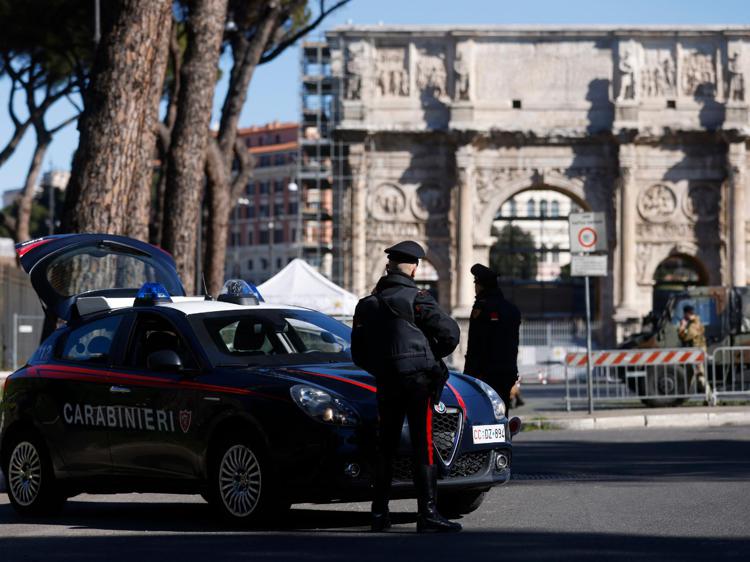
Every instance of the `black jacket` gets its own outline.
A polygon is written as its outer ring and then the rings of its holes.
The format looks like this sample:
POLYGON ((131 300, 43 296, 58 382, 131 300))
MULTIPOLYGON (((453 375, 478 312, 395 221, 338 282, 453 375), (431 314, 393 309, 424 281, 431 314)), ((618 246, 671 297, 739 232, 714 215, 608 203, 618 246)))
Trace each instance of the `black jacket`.
POLYGON ((352 335, 352 356, 355 364, 378 377, 409 374, 428 371, 443 372, 445 369, 441 359, 451 354, 458 344, 460 335, 458 324, 443 311, 428 292, 419 289, 410 277, 399 272, 391 272, 380 279, 372 295, 361 299, 355 311, 352 335))
POLYGON ((464 373, 480 378, 511 378, 514 382, 518 374, 517 361, 521 315, 518 308, 504 298, 501 291, 498 289, 484 293, 476 298, 472 311, 469 327, 468 342, 464 373))

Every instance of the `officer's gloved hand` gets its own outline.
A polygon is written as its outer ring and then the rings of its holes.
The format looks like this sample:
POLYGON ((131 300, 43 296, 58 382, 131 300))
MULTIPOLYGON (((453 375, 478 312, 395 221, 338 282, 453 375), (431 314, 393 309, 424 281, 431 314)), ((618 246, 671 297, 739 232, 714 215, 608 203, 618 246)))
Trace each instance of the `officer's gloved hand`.
POLYGON ((432 384, 433 386, 432 401, 434 405, 440 402, 444 387, 449 377, 449 372, 447 367, 442 360, 438 362, 438 366, 435 370, 435 377, 432 384))

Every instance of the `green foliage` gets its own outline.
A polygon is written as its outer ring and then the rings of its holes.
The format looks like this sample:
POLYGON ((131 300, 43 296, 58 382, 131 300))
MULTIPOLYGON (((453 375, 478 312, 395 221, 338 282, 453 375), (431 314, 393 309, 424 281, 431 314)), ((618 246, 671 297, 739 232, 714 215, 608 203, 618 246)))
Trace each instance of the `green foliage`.
MULTIPOLYGON (((4 56, 20 65, 31 65, 44 75, 45 82, 54 85, 75 74, 82 73, 89 67, 93 54, 93 44, 94 22, 93 3, 89 0, 0 0, 0 18, 3 30, 0 34, 0 53, 4 56)), ((111 10, 106 9, 107 2, 102 2, 102 22, 105 29, 111 10)))
MULTIPOLYGON (((49 214, 49 186, 33 200, 29 226, 30 238, 35 238, 49 234, 49 226, 48 222, 49 214)), ((0 237, 5 237, 14 238, 14 228, 18 212, 18 204, 15 202, 0 211, 0 237)), ((63 208, 64 200, 64 191, 54 188, 56 224, 59 224, 59 218, 63 208)))
POLYGON ((536 278, 538 261, 538 255, 535 250, 535 243, 533 237, 519 227, 508 223, 499 233, 497 240, 490 250, 490 267, 500 274, 501 279, 524 280, 532 280, 536 278))

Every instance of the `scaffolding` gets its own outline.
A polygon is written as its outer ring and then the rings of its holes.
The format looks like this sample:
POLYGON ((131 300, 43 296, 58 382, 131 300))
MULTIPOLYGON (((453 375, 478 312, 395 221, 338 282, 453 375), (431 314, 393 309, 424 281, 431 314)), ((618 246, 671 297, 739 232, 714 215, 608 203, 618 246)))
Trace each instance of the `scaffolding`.
POLYGON ((334 137, 334 130, 340 119, 341 82, 334 74, 331 62, 331 48, 325 38, 304 42, 300 51, 300 116, 297 167, 297 182, 300 192, 300 226, 304 225, 301 232, 300 256, 337 284, 346 285, 344 258, 348 241, 342 222, 342 211, 344 196, 348 184, 346 143, 334 137))

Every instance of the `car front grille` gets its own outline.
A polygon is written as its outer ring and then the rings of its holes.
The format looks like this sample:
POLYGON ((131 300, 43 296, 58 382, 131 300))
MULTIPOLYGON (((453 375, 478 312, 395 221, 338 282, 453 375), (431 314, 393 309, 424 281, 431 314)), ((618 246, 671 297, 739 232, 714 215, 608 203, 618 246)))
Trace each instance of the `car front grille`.
POLYGON ((433 413, 432 420, 432 429, 434 445, 444 464, 449 465, 453 458, 461 432, 462 420, 462 413, 458 410, 454 408, 448 408, 444 414, 433 413))
POLYGON ((480 451, 478 452, 466 453, 457 457, 451 465, 448 477, 450 478, 467 477, 472 476, 487 468, 491 455, 491 451, 480 451))

